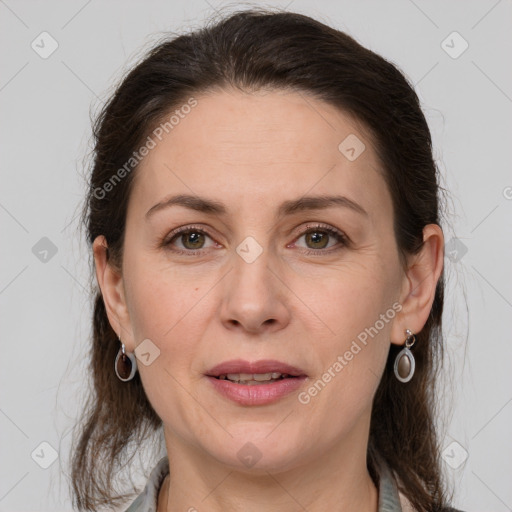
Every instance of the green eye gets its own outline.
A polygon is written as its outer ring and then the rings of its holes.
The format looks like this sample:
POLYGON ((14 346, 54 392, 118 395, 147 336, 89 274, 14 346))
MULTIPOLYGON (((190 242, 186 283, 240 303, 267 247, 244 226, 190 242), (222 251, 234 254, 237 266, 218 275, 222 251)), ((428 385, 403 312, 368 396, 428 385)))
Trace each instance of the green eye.
POLYGON ((330 252, 323 249, 333 247, 327 245, 332 237, 340 244, 344 246, 348 245, 348 239, 344 234, 333 228, 325 226, 317 226, 315 227, 309 227, 297 240, 303 237, 305 238, 307 248, 312 249, 310 252, 306 251, 306 254, 316 254, 318 250, 320 252, 330 252))
MULTIPOLYGON (((167 239, 162 242, 161 245, 176 253, 190 255, 190 256, 202 254, 204 249, 214 246, 215 243, 208 233, 198 227, 190 226, 185 226, 172 232, 167 239), (213 242, 209 246, 205 245, 208 238, 213 242), (174 244, 178 241, 181 243, 181 247, 174 244)), ((344 247, 348 245, 349 241, 347 237, 341 232, 336 229, 329 226, 312 226, 308 225, 306 229, 295 241, 299 240, 304 236, 306 246, 302 252, 306 254, 320 255, 332 252, 331 247, 337 245, 344 247), (333 238, 339 244, 328 244, 333 238)), ((337 247, 334 251, 341 247, 337 247)))
POLYGON ((180 240, 183 248, 171 249, 172 250, 179 253, 185 253, 193 255, 198 251, 205 248, 204 246, 206 238, 211 238, 206 232, 201 229, 188 226, 189 227, 180 228, 172 233, 170 238, 162 243, 163 246, 173 246, 175 240, 180 240))
POLYGON ((205 232, 193 231, 188 231, 180 235, 182 243, 187 249, 200 249, 204 243, 205 236, 205 232))

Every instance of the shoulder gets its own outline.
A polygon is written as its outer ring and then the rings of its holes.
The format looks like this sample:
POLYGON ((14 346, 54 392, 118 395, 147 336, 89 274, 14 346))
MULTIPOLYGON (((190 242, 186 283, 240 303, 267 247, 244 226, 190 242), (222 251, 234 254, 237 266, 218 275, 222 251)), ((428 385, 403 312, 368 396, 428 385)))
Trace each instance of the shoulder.
POLYGON ((156 512, 157 508, 158 496, 160 488, 165 478, 169 472, 168 457, 164 455, 152 470, 145 487, 141 494, 137 497, 125 511, 126 512, 156 512))
MULTIPOLYGON (((401 508, 402 508, 402 512, 417 512, 417 509, 413 507, 413 506, 406 496, 399 492, 399 497, 401 508)), ((451 507, 448 507, 438 511, 439 512, 465 512, 451 507)))
POLYGON ((406 496, 401 492, 399 492, 399 498, 402 511, 403 512, 417 512, 416 510, 406 496))

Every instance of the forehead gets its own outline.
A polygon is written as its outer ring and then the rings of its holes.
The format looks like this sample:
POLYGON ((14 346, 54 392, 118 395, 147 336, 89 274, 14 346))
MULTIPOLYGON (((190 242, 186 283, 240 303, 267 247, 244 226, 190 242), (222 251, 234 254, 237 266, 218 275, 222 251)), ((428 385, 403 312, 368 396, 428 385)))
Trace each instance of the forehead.
POLYGON ((290 158, 297 154, 312 161, 318 161, 333 154, 337 155, 339 143, 351 134, 366 142, 371 143, 361 124, 355 118, 331 105, 310 96, 303 92, 279 90, 266 90, 249 93, 228 89, 212 91, 196 98, 197 105, 164 135, 164 139, 173 139, 174 147, 170 149, 175 156, 180 156, 185 153, 187 158, 201 157, 194 149, 200 147, 202 151, 210 151, 230 162, 235 163, 237 155, 242 158, 242 163, 248 163, 243 159, 246 154, 258 155, 260 164, 276 164, 275 157, 290 158), (272 149, 272 154, 267 153, 267 149, 272 149))
POLYGON ((132 195, 136 196, 135 204, 150 207, 164 195, 175 192, 205 196, 223 196, 224 202, 257 201, 282 201, 283 197, 296 198, 310 192, 316 195, 337 192, 350 194, 354 201, 367 203, 377 198, 371 196, 385 186, 371 142, 361 123, 333 106, 300 92, 276 90, 250 93, 227 89, 194 96, 197 103, 194 107, 186 110, 172 126, 168 125, 154 147, 139 165, 132 195))

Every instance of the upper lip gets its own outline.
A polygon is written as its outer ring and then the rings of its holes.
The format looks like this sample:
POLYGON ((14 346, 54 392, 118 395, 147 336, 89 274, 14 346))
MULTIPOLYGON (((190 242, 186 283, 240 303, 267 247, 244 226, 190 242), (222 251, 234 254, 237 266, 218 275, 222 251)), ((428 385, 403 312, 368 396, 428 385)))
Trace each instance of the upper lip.
POLYGON ((306 376, 305 372, 302 369, 280 361, 267 359, 251 362, 240 359, 236 359, 223 362, 213 367, 205 374, 209 376, 217 377, 221 375, 245 373, 248 374, 260 374, 276 372, 298 377, 301 376, 306 376))

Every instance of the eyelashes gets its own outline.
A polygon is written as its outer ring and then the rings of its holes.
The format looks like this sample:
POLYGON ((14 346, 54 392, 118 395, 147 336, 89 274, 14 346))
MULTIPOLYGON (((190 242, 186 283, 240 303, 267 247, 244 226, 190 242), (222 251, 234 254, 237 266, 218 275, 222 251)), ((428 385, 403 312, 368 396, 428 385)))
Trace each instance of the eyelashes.
POLYGON ((207 231, 203 229, 192 226, 185 226, 175 230, 162 242, 162 246, 173 252, 180 253, 185 253, 189 255, 194 255, 205 251, 202 247, 196 250, 190 249, 176 249, 172 247, 172 243, 175 239, 182 238, 186 235, 195 233, 196 234, 200 234, 211 238, 207 231))
POLYGON ((309 226, 304 229, 296 240, 298 240, 309 235, 315 235, 322 234, 323 238, 322 239, 332 238, 338 242, 338 246, 326 248, 323 247, 310 249, 300 250, 305 254, 321 255, 321 253, 329 254, 349 245, 348 237, 340 231, 332 227, 319 225, 309 226))
MULTIPOLYGON (((200 227, 191 225, 178 228, 174 230, 166 237, 162 240, 159 246, 173 253, 191 256, 205 254, 207 247, 191 248, 186 248, 183 242, 187 235, 197 235, 192 238, 192 242, 188 239, 187 243, 203 242, 208 238, 214 242, 209 247, 216 246, 216 243, 207 231, 200 227), (184 248, 176 248, 173 244, 175 240, 180 240, 184 248)), ((321 243, 328 239, 334 239, 339 243, 333 247, 307 248, 298 248, 302 254, 319 256, 324 255, 328 255, 340 250, 350 245, 350 240, 345 234, 337 229, 327 225, 316 224, 306 226, 294 240, 293 245, 303 237, 313 236, 315 239, 312 243, 318 243, 318 236, 319 234, 321 243)))

